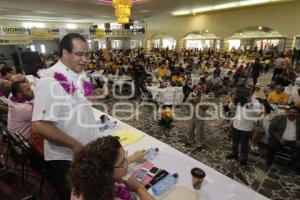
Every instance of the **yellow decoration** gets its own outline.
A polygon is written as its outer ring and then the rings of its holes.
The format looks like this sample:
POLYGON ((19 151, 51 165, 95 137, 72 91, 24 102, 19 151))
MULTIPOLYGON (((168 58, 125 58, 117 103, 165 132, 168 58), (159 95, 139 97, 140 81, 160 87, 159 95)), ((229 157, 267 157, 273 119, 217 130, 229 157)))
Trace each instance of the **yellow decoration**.
POLYGON ((142 136, 133 130, 133 129, 126 128, 115 132, 113 135, 114 136, 120 137, 119 138, 119 140, 123 147, 124 146, 129 145, 134 143, 141 139, 142 136))
POLYGON ((129 23, 129 18, 131 14, 131 9, 130 9, 132 6, 132 0, 113 0, 112 3, 115 9, 115 15, 118 19, 118 23, 122 24, 126 24, 129 23))
POLYGON ((33 28, 31 29, 30 38, 32 40, 53 40, 53 36, 52 31, 51 29, 43 28, 33 28))
POLYGON ((132 7, 132 0, 113 0, 112 3, 115 8, 116 8, 121 5, 125 5, 131 7, 132 7))
POLYGON ((123 24, 128 24, 129 22, 129 18, 127 17, 120 16, 122 17, 118 17, 118 23, 123 24))
POLYGON ((131 12, 130 7, 126 6, 122 6, 124 5, 120 6, 115 9, 115 16, 119 17, 120 16, 128 16, 128 18, 131 14, 131 12))

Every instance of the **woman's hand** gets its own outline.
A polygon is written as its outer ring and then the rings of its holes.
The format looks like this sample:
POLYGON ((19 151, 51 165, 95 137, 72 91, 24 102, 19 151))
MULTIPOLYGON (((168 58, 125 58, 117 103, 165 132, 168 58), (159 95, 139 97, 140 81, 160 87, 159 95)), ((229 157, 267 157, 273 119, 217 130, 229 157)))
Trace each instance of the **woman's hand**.
POLYGON ((141 162, 145 160, 144 158, 146 151, 144 150, 139 150, 141 151, 137 151, 133 153, 133 154, 128 157, 128 161, 129 163, 136 162, 141 162))
POLYGON ((133 192, 137 193, 140 199, 141 200, 155 200, 155 198, 151 195, 149 193, 145 188, 143 184, 137 180, 135 176, 131 176, 125 183, 128 189, 133 192))
POLYGON ((130 191, 135 192, 137 193, 138 191, 139 190, 145 187, 144 186, 141 182, 140 182, 137 180, 135 176, 131 176, 128 180, 124 182, 130 191))

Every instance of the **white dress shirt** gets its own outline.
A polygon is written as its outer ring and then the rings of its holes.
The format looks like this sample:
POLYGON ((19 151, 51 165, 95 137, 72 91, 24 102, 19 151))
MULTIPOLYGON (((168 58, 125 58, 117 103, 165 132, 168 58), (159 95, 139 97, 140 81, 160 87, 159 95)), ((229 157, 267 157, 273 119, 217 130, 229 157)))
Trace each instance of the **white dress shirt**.
MULTIPOLYGON (((242 106, 238 105, 236 108, 236 114, 234 118, 233 119, 233 127, 238 130, 245 131, 253 131, 254 125, 254 124, 259 118, 260 113, 262 112, 261 107, 258 103, 252 104, 254 103, 242 106)), ((232 108, 232 103, 228 106, 231 108, 232 108)))
POLYGON ((282 136, 282 139, 286 141, 296 141, 296 120, 292 121, 291 122, 288 118, 287 120, 287 124, 284 132, 282 136))
MULTIPOLYGON (((49 71, 49 76, 41 78, 34 89, 34 93, 35 97, 32 121, 49 121, 54 123, 60 130, 79 141, 84 145, 95 139, 98 131, 96 121, 92 109, 91 103, 87 100, 76 93, 72 95, 68 94, 58 81, 54 79, 52 73, 57 72, 62 73, 67 78, 69 83, 73 82, 80 92, 82 85, 82 81, 80 80, 80 76, 65 66, 62 62, 58 61, 49 71)), ((45 160, 72 160, 73 156, 72 150, 66 147, 54 144, 45 140, 44 145, 44 154, 45 160)))

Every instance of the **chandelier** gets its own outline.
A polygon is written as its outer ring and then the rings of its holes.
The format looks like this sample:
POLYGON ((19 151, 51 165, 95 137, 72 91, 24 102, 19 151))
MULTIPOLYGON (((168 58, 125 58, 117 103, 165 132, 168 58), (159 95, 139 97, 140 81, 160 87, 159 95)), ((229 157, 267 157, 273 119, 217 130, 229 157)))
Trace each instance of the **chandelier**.
POLYGON ((131 14, 132 0, 113 0, 112 3, 112 4, 115 9, 115 15, 117 18, 118 23, 122 24, 126 24, 129 23, 129 18, 131 14))

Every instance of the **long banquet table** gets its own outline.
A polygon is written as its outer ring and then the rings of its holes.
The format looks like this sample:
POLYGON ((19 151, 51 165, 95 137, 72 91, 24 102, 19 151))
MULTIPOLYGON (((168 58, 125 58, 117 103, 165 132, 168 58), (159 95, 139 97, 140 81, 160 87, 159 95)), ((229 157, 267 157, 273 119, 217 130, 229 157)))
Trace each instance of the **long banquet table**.
MULTIPOLYGON (((121 121, 110 116, 111 120, 117 121, 117 129, 124 128, 129 128, 143 137, 140 140, 130 145, 124 147, 130 154, 137 150, 146 149, 153 147, 159 147, 159 154, 155 159, 151 161, 154 165, 159 167, 165 169, 170 172, 177 172, 179 175, 177 182, 177 184, 185 187, 193 191, 192 182, 190 172, 192 168, 197 167, 201 168, 206 172, 206 176, 205 180, 202 185, 200 192, 201 200, 266 200, 269 199, 260 194, 243 185, 211 168, 183 153, 164 143, 129 125, 121 121)), ((97 119, 104 113, 94 108, 94 114, 97 119)), ((115 131, 107 131, 109 132, 99 133, 99 136, 102 136, 111 134, 115 131)))

